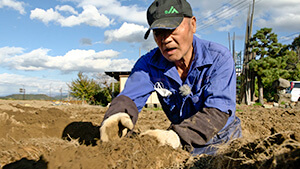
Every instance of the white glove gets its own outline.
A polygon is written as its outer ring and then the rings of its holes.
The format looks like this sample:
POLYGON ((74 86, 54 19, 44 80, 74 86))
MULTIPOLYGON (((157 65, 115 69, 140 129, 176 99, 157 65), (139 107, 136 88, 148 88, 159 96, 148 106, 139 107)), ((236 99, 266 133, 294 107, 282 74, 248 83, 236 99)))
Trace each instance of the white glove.
POLYGON ((103 142, 107 142, 111 140, 115 140, 124 137, 127 133, 128 129, 132 130, 134 126, 132 121, 130 117, 127 113, 121 112, 119 112, 109 117, 105 120, 103 122, 101 127, 100 128, 100 138, 103 142))
POLYGON ((168 145, 174 148, 175 149, 181 146, 180 139, 178 135, 172 130, 164 130, 156 129, 154 130, 148 130, 142 133, 141 132, 141 136, 148 135, 154 137, 158 140, 161 145, 168 145))

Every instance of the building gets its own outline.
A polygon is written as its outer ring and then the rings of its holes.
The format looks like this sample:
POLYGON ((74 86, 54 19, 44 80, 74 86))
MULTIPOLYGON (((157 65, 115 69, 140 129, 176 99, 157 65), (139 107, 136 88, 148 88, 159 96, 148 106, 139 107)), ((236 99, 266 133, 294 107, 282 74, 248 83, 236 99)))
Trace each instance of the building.
MULTIPOLYGON (((114 72, 105 72, 105 74, 109 76, 114 78, 115 79, 120 82, 120 93, 124 88, 125 84, 131 72, 129 71, 118 71, 114 72)), ((146 103, 145 107, 161 107, 160 103, 159 102, 158 97, 156 92, 153 92, 149 97, 146 103)))

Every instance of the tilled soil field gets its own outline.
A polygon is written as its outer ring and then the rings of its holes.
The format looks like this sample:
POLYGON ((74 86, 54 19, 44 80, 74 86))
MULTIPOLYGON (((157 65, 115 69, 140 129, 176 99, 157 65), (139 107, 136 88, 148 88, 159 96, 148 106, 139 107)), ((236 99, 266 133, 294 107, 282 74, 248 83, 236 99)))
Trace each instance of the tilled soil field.
POLYGON ((20 169, 24 168, 35 169, 89 169, 112 168, 222 168, 299 168, 300 164, 300 105, 293 108, 272 108, 268 109, 258 106, 237 105, 237 115, 242 122, 243 137, 235 140, 221 148, 217 155, 213 156, 204 155, 192 156, 183 150, 175 150, 168 146, 160 146, 156 140, 150 137, 139 137, 139 133, 149 129, 167 129, 170 124, 162 110, 145 109, 141 112, 136 126, 134 130, 136 134, 131 137, 105 143, 99 142, 99 126, 107 108, 96 106, 68 104, 55 104, 49 101, 16 101, 0 100, 0 167, 4 169, 20 169))

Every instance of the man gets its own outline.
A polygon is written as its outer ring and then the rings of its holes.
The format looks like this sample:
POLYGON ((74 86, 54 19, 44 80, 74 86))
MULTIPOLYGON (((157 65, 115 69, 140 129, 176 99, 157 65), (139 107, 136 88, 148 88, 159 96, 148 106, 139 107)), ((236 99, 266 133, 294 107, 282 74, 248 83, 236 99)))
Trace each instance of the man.
POLYGON ((169 119, 172 123, 168 130, 150 130, 141 134, 155 137, 162 144, 166 144, 175 148, 182 147, 194 154, 214 154, 217 149, 217 145, 228 142, 231 139, 240 137, 241 133, 240 120, 235 116, 236 78, 234 63, 231 55, 229 51, 221 45, 211 42, 202 40, 194 36, 196 29, 196 19, 193 15, 190 5, 186 0, 155 0, 148 9, 147 14, 147 19, 150 27, 146 33, 144 38, 146 39, 152 29, 155 42, 158 47, 141 57, 134 66, 123 91, 112 102, 104 117, 100 130, 101 140, 106 141, 112 140, 117 136, 122 137, 127 134, 127 130, 132 130, 138 118, 138 114, 146 103, 147 99, 154 90, 158 93, 158 97, 164 111, 169 119))

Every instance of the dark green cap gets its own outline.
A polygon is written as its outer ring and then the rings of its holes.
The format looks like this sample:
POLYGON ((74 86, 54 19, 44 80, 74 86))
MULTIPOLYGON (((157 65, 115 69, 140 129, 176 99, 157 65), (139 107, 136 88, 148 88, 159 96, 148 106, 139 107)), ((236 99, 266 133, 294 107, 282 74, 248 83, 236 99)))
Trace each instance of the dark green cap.
POLYGON ((191 17, 193 16, 192 11, 192 9, 189 3, 185 0, 155 0, 150 6, 147 11, 147 20, 150 27, 145 34, 144 39, 147 39, 151 30, 156 29, 175 29, 179 26, 182 21, 184 17, 191 17))

